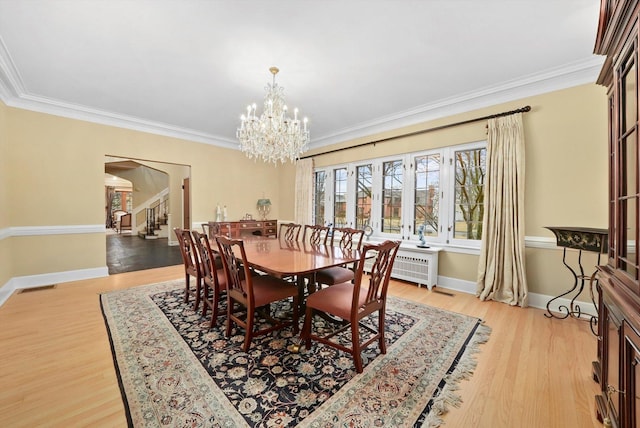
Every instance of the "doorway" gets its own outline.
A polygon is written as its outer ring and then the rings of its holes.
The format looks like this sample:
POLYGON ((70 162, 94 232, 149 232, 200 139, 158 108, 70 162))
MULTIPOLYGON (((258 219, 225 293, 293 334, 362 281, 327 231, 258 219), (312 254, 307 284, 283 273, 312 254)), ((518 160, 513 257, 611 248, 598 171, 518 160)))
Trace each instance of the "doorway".
MULTIPOLYGON (((130 194, 131 202, 126 209, 116 214, 121 214, 125 211, 130 214, 132 225, 130 233, 122 233, 117 229, 107 227, 106 239, 106 263, 110 274, 127 272, 181 264, 182 260, 176 238, 173 232, 173 227, 181 227, 185 218, 190 218, 190 197, 188 192, 183 192, 183 182, 190 179, 190 166, 163 162, 106 155, 105 160, 105 173, 131 182, 130 194)), ((109 200, 105 197, 106 218, 109 223, 109 200)), ((105 195, 113 195, 115 190, 110 191, 105 180, 105 195)))

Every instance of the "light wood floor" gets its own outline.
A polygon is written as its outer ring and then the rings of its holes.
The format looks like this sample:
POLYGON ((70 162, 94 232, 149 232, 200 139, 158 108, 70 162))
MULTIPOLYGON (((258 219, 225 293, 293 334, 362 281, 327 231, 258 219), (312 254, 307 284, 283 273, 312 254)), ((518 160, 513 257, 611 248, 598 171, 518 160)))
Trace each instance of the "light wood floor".
MULTIPOLYGON (((14 294, 0 309, 0 427, 124 427, 126 421, 98 296, 102 292, 183 277, 183 268, 178 266, 116 275, 105 278, 60 284, 53 289, 14 294)), ((459 408, 452 407, 444 417, 445 427, 527 427, 535 428, 560 427, 567 428, 602 427, 595 418, 594 399, 599 387, 591 378, 591 363, 596 354, 596 340, 585 321, 547 319, 541 310, 512 307, 500 303, 479 301, 474 296, 458 293, 451 297, 401 282, 392 282, 390 294, 484 319, 493 330, 490 338, 477 356, 478 366, 472 378, 461 383, 460 392, 462 403, 459 408)))

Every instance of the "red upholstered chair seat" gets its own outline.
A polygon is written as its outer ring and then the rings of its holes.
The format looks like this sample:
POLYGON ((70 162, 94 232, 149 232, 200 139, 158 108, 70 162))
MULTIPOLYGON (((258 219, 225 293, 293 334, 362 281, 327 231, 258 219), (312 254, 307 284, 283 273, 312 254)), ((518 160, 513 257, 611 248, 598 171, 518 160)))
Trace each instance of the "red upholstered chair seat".
MULTIPOLYGON (((354 286, 351 282, 346 282, 325 288, 310 295, 307 299, 307 304, 319 311, 332 314, 346 320, 350 318, 352 306, 354 286)), ((365 303, 367 295, 367 288, 361 288, 359 299, 359 307, 365 303)))

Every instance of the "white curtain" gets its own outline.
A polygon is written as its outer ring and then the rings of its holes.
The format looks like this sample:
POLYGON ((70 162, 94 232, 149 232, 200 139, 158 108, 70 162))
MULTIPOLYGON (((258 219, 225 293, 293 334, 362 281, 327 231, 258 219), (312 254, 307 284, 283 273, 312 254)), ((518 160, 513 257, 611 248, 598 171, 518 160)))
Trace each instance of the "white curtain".
POLYGON ((313 170, 314 166, 312 157, 307 159, 302 159, 297 161, 296 166, 295 197, 295 215, 294 222, 303 225, 309 225, 313 224, 312 202, 313 200, 313 187, 314 183, 313 176, 313 170))
POLYGON ((525 150, 524 133, 521 113, 492 119, 488 123, 488 135, 485 192, 485 207, 483 221, 484 227, 478 271, 477 296, 482 300, 492 300, 523 307, 528 306, 528 291, 525 268, 524 217, 525 150))

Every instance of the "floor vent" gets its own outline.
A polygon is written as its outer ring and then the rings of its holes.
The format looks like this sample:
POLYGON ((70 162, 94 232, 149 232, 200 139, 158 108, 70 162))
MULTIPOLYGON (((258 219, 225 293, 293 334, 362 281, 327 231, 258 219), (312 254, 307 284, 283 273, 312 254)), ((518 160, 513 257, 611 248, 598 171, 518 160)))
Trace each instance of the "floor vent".
POLYGON ((30 292, 39 291, 56 288, 56 284, 51 284, 53 285, 47 285, 35 287, 25 288, 19 290, 18 294, 20 294, 30 292))

